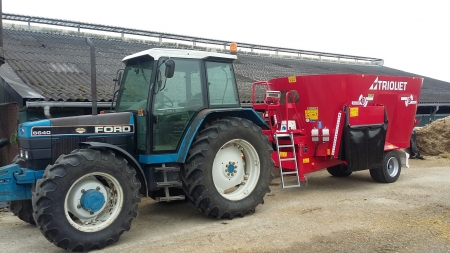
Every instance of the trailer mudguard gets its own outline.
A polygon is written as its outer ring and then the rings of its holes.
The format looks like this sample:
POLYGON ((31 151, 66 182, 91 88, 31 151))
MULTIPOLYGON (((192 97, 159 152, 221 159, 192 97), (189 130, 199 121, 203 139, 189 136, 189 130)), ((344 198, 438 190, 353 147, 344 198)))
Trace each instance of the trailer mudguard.
POLYGON ((212 121, 219 118, 230 117, 237 117, 246 119, 251 121, 263 129, 269 129, 269 127, 264 121, 259 114, 250 108, 237 108, 229 109, 231 108, 222 109, 216 108, 218 109, 206 109, 199 112, 193 120, 189 126, 178 149, 177 153, 156 155, 139 155, 139 162, 145 164, 155 164, 170 163, 174 162, 179 163, 185 163, 189 149, 195 137, 201 126, 208 122, 212 121))
POLYGON ((384 106, 368 106, 364 107, 360 106, 351 106, 345 108, 346 112, 346 125, 344 131, 344 141, 345 159, 349 170, 354 171, 378 168, 382 165, 388 122, 387 114, 384 106))
POLYGON ((111 144, 96 142, 82 142, 78 144, 81 146, 86 146, 91 149, 107 149, 112 151, 122 156, 132 167, 136 169, 137 177, 143 187, 140 188, 140 193, 144 195, 144 196, 148 196, 147 186, 147 181, 144 175, 144 174, 143 170, 138 161, 131 155, 128 152, 121 148, 117 146, 111 144))

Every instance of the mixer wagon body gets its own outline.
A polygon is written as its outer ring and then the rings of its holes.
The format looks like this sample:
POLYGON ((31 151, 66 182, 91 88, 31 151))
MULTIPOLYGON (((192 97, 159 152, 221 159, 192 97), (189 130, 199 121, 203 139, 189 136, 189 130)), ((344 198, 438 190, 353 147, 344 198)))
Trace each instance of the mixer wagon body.
POLYGON ((263 112, 263 117, 270 127, 263 131, 273 144, 275 151, 272 156, 282 175, 288 174, 297 176, 300 180, 305 180, 304 174, 326 168, 335 176, 346 176, 357 170, 371 169, 371 175, 383 170, 383 166, 389 168, 393 163, 398 166, 392 175, 396 181, 402 164, 407 165, 408 155, 400 149, 409 147, 410 136, 415 123, 415 116, 423 78, 387 76, 343 74, 295 76, 273 79, 267 82, 258 82, 253 85, 253 106, 255 110, 263 112), (263 103, 255 102, 255 95, 259 85, 266 89, 263 103), (397 164, 392 160, 391 156, 397 159, 397 164))

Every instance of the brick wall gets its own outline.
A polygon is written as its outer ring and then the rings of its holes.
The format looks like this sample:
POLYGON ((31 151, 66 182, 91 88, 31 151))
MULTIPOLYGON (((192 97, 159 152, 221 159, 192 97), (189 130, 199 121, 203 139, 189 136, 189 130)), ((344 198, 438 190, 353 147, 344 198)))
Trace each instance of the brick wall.
POLYGON ((18 105, 14 103, 7 104, 0 104, 0 138, 7 138, 10 143, 6 146, 0 149, 0 167, 5 165, 10 164, 13 159, 18 153, 18 143, 16 133, 17 133, 18 119, 18 105), (16 138, 16 140, 13 139, 16 138))

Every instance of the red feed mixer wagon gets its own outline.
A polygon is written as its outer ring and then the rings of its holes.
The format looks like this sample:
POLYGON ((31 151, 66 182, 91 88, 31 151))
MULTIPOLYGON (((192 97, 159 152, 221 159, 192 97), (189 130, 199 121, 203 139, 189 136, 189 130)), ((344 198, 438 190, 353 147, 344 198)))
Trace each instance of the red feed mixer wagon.
POLYGON ((306 181, 305 174, 326 168, 331 175, 338 177, 347 177, 354 171, 369 169, 373 180, 386 183, 395 182, 399 177, 402 165, 408 166, 409 155, 402 149, 408 148, 412 130, 415 125, 415 116, 423 78, 388 76, 341 74, 325 75, 295 76, 273 79, 267 82, 255 82, 252 87, 253 107, 256 111, 263 112, 263 117, 270 128, 263 130, 273 144, 274 150, 272 157, 280 171, 283 188, 299 186, 301 181, 306 181), (260 89, 265 89, 264 102, 256 102, 255 94, 260 89), (297 180, 293 183, 285 184, 284 179, 286 175, 296 176, 297 180))

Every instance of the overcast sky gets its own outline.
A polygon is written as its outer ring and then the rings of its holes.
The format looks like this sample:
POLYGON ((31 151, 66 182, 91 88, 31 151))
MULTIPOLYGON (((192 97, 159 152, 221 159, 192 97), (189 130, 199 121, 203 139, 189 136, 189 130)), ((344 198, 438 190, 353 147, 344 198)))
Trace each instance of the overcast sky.
POLYGON ((121 1, 85 0, 70 1, 62 0, 2 0, 3 12, 10 13, 62 19, 117 26, 216 39, 316 51, 382 58, 386 66, 450 82, 450 1, 422 0, 397 1, 393 0, 364 1, 350 0, 270 1, 198 0, 168 0, 164 1, 136 0, 121 1))

